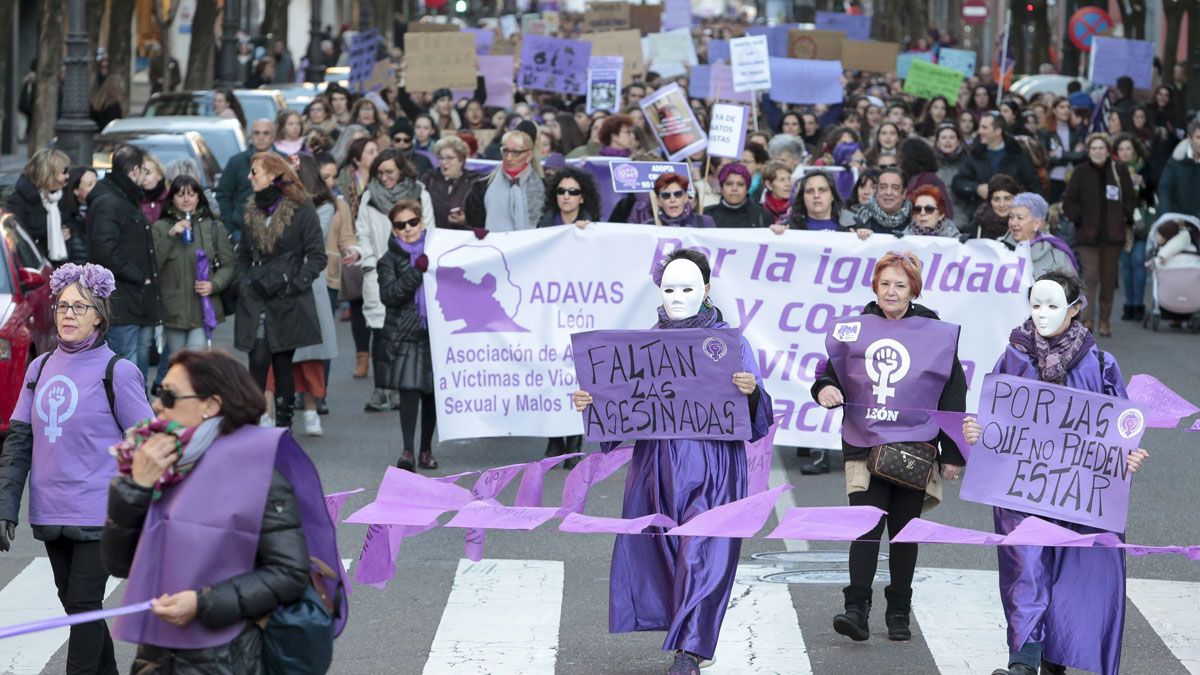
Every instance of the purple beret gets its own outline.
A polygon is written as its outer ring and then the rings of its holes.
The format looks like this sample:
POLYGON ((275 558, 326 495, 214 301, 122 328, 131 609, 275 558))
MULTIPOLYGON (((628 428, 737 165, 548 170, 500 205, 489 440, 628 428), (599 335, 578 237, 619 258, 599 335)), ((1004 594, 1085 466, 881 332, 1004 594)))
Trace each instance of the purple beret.
POLYGON ((718 171, 718 184, 723 184, 728 176, 732 174, 740 175, 748 186, 752 181, 752 177, 748 169, 742 163, 735 162, 724 166, 718 171))

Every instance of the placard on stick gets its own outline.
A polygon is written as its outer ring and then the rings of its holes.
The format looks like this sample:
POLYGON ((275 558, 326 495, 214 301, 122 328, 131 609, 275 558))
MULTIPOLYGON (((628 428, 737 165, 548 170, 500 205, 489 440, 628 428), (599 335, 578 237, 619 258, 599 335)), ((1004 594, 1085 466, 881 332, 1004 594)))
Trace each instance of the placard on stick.
POLYGON ((839 31, 790 29, 788 33, 788 57, 815 60, 842 60, 842 44, 846 39, 846 34, 839 31))
POLYGON ((842 43, 842 63, 845 68, 859 71, 885 73, 893 72, 900 49, 900 44, 889 42, 847 40, 842 43))
POLYGON ((751 434, 748 400, 733 384, 732 375, 742 369, 740 337, 735 329, 696 328, 671 330, 593 331, 571 335, 578 387, 592 395, 594 403, 582 413, 585 435, 589 441, 611 441, 645 439, 699 439, 748 440, 751 434))
POLYGON ((407 65, 405 87, 412 91, 432 91, 442 87, 453 89, 474 89, 476 84, 476 69, 475 38, 473 34, 456 32, 408 34, 405 41, 407 65))
POLYGON ((624 59, 623 74, 623 82, 630 82, 644 74, 646 67, 639 31, 633 29, 627 29, 600 33, 584 34, 580 38, 592 44, 591 56, 619 56, 624 59))

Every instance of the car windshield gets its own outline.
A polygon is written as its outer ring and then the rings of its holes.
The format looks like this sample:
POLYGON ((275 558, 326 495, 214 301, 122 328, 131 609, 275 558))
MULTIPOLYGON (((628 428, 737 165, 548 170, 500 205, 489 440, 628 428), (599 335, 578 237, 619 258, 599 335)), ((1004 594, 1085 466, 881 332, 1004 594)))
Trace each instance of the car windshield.
POLYGON ((269 96, 253 95, 249 95, 242 93, 237 93, 238 99, 242 106, 245 116, 247 124, 252 124, 254 120, 261 119, 268 119, 274 121, 278 111, 276 104, 273 98, 269 96))
POLYGON ((155 116, 175 116, 182 115, 186 116, 207 115, 212 114, 206 100, 199 100, 189 95, 172 95, 170 96, 162 96, 148 102, 143 115, 148 117, 155 116))
POLYGON ((139 137, 119 136, 107 137, 103 135, 97 138, 93 146, 93 166, 99 169, 107 169, 111 167, 111 155, 118 144, 131 143, 150 153, 164 166, 177 159, 191 159, 201 170, 200 183, 205 187, 215 187, 209 175, 210 171, 219 171, 219 168, 208 167, 204 166, 201 159, 192 153, 191 146, 185 136, 167 136, 139 137))
POLYGON ((236 133, 226 129, 207 129, 199 131, 220 166, 224 166, 232 157, 241 151, 239 147, 236 133))

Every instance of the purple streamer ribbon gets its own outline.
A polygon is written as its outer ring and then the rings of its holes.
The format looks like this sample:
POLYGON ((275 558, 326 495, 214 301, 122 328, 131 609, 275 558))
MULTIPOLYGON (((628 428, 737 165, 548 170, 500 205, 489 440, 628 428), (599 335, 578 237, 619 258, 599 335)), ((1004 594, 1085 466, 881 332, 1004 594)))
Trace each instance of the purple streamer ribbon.
POLYGON ((149 611, 151 607, 151 600, 140 603, 111 609, 96 610, 26 623, 0 628, 0 640, 21 635, 107 619, 149 611))

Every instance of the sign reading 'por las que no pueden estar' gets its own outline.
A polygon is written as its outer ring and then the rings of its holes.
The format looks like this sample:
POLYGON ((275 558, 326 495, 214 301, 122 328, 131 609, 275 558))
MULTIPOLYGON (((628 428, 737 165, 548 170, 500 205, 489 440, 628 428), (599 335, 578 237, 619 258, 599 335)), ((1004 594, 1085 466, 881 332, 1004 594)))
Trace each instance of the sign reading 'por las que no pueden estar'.
POLYGON ((747 397, 732 383, 733 374, 742 370, 740 337, 734 329, 695 328, 667 330, 603 330, 572 334, 576 380, 593 398, 593 404, 582 412, 585 436, 592 442, 649 439, 699 439, 748 440, 751 432, 747 397))
POLYGON ((1015 376, 991 374, 985 376, 977 420, 983 429, 981 438, 972 448, 960 495, 963 499, 1117 532, 1125 531, 1131 479, 1126 463, 1127 455, 1138 448, 1146 426, 1146 410, 1132 401, 1015 376))

